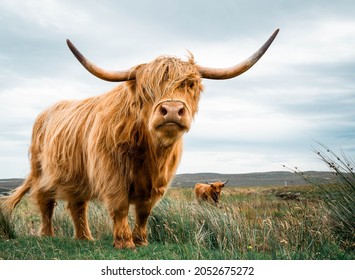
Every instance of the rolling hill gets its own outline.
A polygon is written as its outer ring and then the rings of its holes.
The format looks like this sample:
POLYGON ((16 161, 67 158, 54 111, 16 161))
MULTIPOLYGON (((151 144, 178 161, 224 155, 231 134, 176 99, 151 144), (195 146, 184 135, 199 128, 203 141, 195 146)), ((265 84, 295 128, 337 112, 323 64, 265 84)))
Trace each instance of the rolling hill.
MULTIPOLYGON (((176 175, 171 184, 172 187, 193 187, 197 182, 214 181, 220 180, 224 181, 228 179, 228 186, 238 187, 261 186, 287 186, 302 185, 306 183, 302 177, 294 173, 286 171, 275 171, 271 172, 264 172, 240 174, 231 174, 209 173, 179 174, 176 175)), ((0 179, 0 195, 6 195, 23 182, 23 179, 16 178, 14 179, 0 179)), ((331 172, 308 171, 304 174, 315 179, 324 181, 328 180, 333 176, 331 172)))
MULTIPOLYGON (((197 182, 214 181, 220 180, 223 181, 229 179, 228 184, 230 186, 240 187, 257 186, 283 186, 302 185, 306 183, 304 179, 300 176, 294 173, 285 171, 273 171, 271 172, 260 172, 256 173, 236 174, 203 173, 189 174, 180 174, 176 175, 172 183, 172 187, 193 187, 197 182)), ((333 176, 331 172, 308 171, 303 173, 307 176, 315 179, 324 181, 328 180, 333 176)))

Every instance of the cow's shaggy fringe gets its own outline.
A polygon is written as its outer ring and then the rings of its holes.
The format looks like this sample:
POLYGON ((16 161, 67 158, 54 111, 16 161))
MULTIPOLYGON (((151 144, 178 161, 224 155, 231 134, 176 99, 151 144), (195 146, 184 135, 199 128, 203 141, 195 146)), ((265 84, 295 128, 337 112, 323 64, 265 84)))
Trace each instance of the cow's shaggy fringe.
MULTIPOLYGON (((183 82, 187 80, 195 81, 200 79, 200 74, 196 70, 193 54, 190 53, 188 60, 185 64, 182 64, 180 59, 173 57, 167 57, 163 56, 159 57, 151 63, 137 66, 137 72, 141 79, 137 80, 136 87, 137 92, 141 97, 144 105, 146 102, 153 103, 165 95, 170 93, 183 82)), ((199 83, 200 89, 198 90, 202 91, 202 87, 199 83)))

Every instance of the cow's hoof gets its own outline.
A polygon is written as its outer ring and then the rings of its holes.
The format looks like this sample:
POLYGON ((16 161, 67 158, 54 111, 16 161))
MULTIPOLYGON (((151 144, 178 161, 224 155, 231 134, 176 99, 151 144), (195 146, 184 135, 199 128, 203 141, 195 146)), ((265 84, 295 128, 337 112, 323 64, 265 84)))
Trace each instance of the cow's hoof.
POLYGON ((137 246, 141 247, 146 246, 148 246, 148 241, 146 240, 134 240, 134 244, 137 246))
POLYGON ((91 236, 87 236, 83 235, 81 236, 74 236, 74 239, 78 240, 89 241, 93 242, 96 240, 91 236))
POLYGON ((118 249, 130 249, 134 250, 135 248, 135 244, 131 241, 119 241, 115 240, 113 246, 118 249))

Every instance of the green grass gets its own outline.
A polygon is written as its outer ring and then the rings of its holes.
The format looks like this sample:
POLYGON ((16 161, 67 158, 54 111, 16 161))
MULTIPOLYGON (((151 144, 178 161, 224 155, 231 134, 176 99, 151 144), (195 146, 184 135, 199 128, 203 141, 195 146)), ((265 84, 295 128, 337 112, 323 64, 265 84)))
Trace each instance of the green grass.
POLYGON ((149 247, 141 247, 134 250, 118 250, 112 247, 112 225, 106 211, 100 203, 92 202, 89 208, 90 226, 95 242, 72 240, 73 227, 64 203, 57 203, 53 222, 56 234, 55 238, 39 238, 37 234, 40 224, 39 215, 29 199, 23 199, 14 212, 12 220, 0 219, 0 259, 143 259, 239 259, 243 260, 256 259, 354 259, 355 254, 352 246, 343 242, 342 237, 335 232, 332 216, 322 199, 322 192, 311 187, 300 186, 298 187, 288 187, 287 191, 301 192, 301 200, 283 201, 274 195, 285 190, 279 187, 271 188, 260 187, 250 188, 224 188, 220 208, 204 203, 199 205, 195 200, 192 189, 183 188, 171 189, 159 204, 154 208, 148 224, 149 247))

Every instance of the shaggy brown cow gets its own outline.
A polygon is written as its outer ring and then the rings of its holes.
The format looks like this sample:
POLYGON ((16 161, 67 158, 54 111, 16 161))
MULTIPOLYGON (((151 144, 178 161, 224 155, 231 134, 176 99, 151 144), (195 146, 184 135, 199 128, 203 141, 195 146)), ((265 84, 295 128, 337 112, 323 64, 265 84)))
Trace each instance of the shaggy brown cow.
POLYGON ((42 222, 40 233, 46 236, 53 236, 52 216, 56 199, 66 200, 73 220, 75 231, 74 238, 93 240, 87 218, 88 201, 95 198, 104 202, 113 220, 114 247, 119 248, 133 248, 137 245, 147 245, 146 225, 153 206, 164 194, 177 168, 182 152, 182 135, 190 129, 191 123, 197 110, 202 88, 201 79, 227 79, 235 77, 248 70, 263 55, 278 33, 277 29, 270 38, 258 51, 245 61, 231 68, 217 69, 202 67, 195 63, 192 56, 186 61, 171 57, 160 57, 149 63, 136 66, 128 70, 115 72, 103 70, 89 61, 67 40, 69 48, 86 69, 94 75, 106 81, 124 82, 105 94, 78 101, 65 101, 57 103, 40 114, 35 121, 32 134, 32 142, 29 150, 31 169, 29 175, 23 184, 5 201, 5 208, 10 213, 26 192, 30 190, 39 207, 42 222), (132 233, 128 223, 128 213, 130 204, 135 206, 135 225, 132 233))
POLYGON ((218 205, 221 195, 222 188, 223 188, 228 181, 228 180, 224 182, 219 181, 211 183, 205 182, 207 183, 197 183, 195 186, 195 193, 197 200, 202 201, 206 201, 211 203, 215 205, 218 205))

